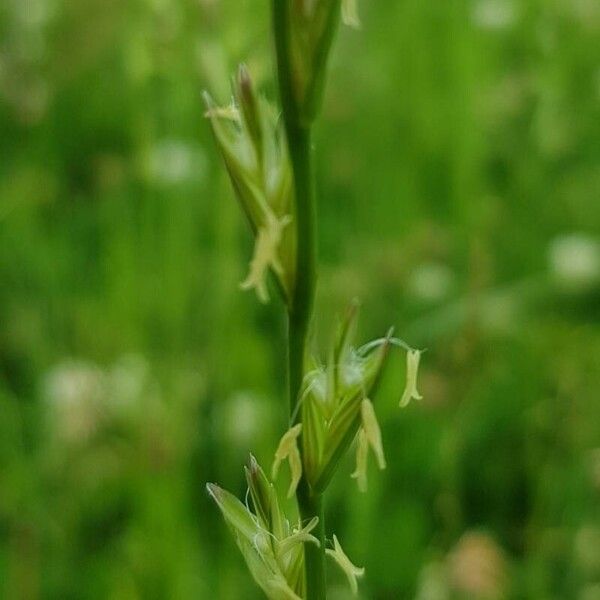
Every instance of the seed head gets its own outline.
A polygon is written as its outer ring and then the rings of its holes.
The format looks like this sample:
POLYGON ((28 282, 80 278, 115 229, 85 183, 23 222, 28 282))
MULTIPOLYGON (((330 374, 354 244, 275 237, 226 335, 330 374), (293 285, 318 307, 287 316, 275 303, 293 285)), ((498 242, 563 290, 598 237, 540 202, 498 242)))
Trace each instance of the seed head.
MULTIPOLYGON (((251 457, 245 474, 249 483, 249 494, 255 507, 260 505, 260 511, 252 512, 248 503, 244 504, 234 496, 215 484, 207 484, 207 490, 218 506, 230 529, 252 575, 269 600, 302 600, 304 585, 304 548, 306 543, 320 546, 320 542, 312 533, 319 521, 318 517, 311 518, 306 524, 300 523, 292 529, 279 506, 279 501, 272 482, 268 480, 255 458, 251 457), (263 518, 269 512, 270 518, 263 518)), ((293 448, 292 440, 296 434, 296 430, 286 439, 285 448, 293 448)))
POLYGON ((294 206, 292 174, 283 127, 274 111, 266 101, 256 93, 246 66, 240 66, 233 85, 233 100, 230 106, 218 107, 208 94, 204 96, 207 109, 205 114, 210 121, 215 138, 222 155, 236 195, 255 235, 255 249, 248 276, 241 284, 242 290, 255 289, 260 300, 268 302, 267 276, 270 271, 274 274, 285 301, 290 302, 295 280, 296 227, 287 227, 292 221, 294 206))

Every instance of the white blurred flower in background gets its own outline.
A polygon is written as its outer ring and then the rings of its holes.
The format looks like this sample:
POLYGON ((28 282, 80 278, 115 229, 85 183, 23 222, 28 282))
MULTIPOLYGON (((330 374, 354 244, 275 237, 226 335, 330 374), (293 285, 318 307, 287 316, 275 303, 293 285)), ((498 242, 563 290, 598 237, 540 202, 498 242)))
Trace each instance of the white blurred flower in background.
POLYGON ((194 183, 201 182, 205 177, 208 165, 204 150, 201 146, 179 139, 164 139, 155 143, 150 149, 146 166, 149 179, 156 183, 164 185, 173 185, 185 183, 194 183))
POLYGON ((97 431, 103 416, 103 402, 106 392, 106 383, 104 374, 97 366, 92 363, 80 360, 68 360, 57 365, 48 372, 42 381, 42 393, 47 409, 47 415, 52 434, 64 442, 72 444, 83 444, 97 431))
POLYGON ((246 391, 238 391, 226 400, 222 408, 221 422, 223 423, 224 434, 229 443, 237 447, 246 448, 255 443, 259 430, 263 428, 268 419, 268 410, 265 410, 265 404, 260 398, 246 391))
POLYGON ((517 19, 517 11, 515 3, 510 0, 479 0, 473 4, 472 17, 475 26, 481 29, 496 31, 508 29, 514 25, 517 19))
POLYGON ((50 435, 58 441, 71 445, 83 445, 106 427, 118 422, 124 424, 133 422, 143 413, 146 418, 161 413, 161 397, 157 382, 151 375, 149 363, 142 355, 129 354, 121 357, 110 367, 103 369, 91 362, 79 359, 69 359, 59 363, 46 374, 42 382, 42 396, 45 402, 46 414, 50 435))
POLYGON ((551 242, 548 252, 549 268, 554 279, 563 290, 573 292, 587 291, 600 282, 600 241, 583 233, 574 233, 557 237, 551 242))
POLYGON ((442 301, 450 294, 454 281, 454 275, 451 269, 447 265, 436 262, 427 262, 416 267, 410 276, 408 282, 408 290, 418 300, 430 303, 434 303, 442 301))
POLYGON ((448 557, 448 564, 452 586, 455 590, 471 599, 490 600, 499 600, 507 597, 507 588, 508 578, 507 565, 502 550, 489 534, 477 532, 467 532, 462 537, 448 557))
POLYGON ((472 600, 501 600, 508 597, 508 566, 502 550, 488 534, 470 531, 465 533, 444 560, 432 562, 424 566, 420 573, 415 600, 446 600, 457 597, 472 600))

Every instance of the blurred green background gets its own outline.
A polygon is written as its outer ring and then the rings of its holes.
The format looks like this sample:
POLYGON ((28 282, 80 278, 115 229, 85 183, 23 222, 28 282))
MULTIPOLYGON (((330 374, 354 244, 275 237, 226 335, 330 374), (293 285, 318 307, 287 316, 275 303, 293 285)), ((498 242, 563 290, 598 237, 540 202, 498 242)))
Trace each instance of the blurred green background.
MULTIPOLYGON (((323 117, 317 131, 321 273, 318 305, 320 338, 326 339, 335 315, 355 297, 362 299, 361 341, 379 336, 391 326, 414 346, 425 347, 420 388, 426 399, 401 412, 396 408, 404 382, 404 356, 395 356, 378 399, 389 470, 371 473, 369 494, 360 496, 350 478, 352 458, 343 466, 328 497, 329 524, 356 563, 367 567, 361 598, 433 600, 473 599, 600 600, 600 3, 596 0, 363 0, 361 31, 342 30, 333 61, 323 117)), ((253 246, 211 139, 199 96, 203 87, 227 102, 230 73, 244 59, 268 96, 274 98, 267 3, 247 0, 1 0, 0 11, 0 597, 8 599, 254 599, 260 597, 203 484, 213 480, 243 495, 243 464, 250 449, 267 465, 285 422, 283 319, 277 302, 265 307, 239 289, 253 246)), ((331 569, 331 598, 348 598, 342 575, 331 569)))

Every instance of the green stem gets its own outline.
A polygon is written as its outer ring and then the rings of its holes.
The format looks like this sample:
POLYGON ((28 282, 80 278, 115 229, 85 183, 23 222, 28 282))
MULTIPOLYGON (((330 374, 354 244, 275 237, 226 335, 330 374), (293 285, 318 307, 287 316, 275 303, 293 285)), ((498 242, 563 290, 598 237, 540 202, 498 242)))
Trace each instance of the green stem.
POLYGON ((322 496, 311 494, 308 484, 303 480, 298 489, 297 496, 301 519, 306 523, 316 515, 319 519, 318 523, 312 534, 316 536, 320 543, 319 548, 313 543, 305 544, 305 566, 306 598, 310 600, 325 600, 326 596, 325 544, 325 531, 324 508, 322 496))
MULTIPOLYGON (((297 211, 296 216, 298 237, 297 242, 296 283, 288 321, 288 359, 290 414, 300 416, 300 411, 295 411, 303 381, 307 341, 313 309, 316 283, 315 196, 313 186, 310 134, 309 128, 288 129, 288 140, 294 175, 297 211)), ((302 521, 305 522, 316 516, 320 518, 315 534, 321 543, 320 548, 311 543, 305 544, 306 596, 307 600, 324 600, 326 596, 325 565, 325 527, 321 496, 313 494, 304 476, 298 489, 297 498, 302 521)))
MULTIPOLYGON (((295 99, 290 42, 290 0, 273 0, 272 5, 279 89, 290 157, 293 173, 296 210, 294 215, 297 234, 296 269, 295 286, 288 313, 288 371, 290 414, 294 415, 303 380, 307 341, 313 310, 316 285, 316 214, 310 126, 302 122, 301 111, 295 99)), ((303 477, 297 492, 298 507, 303 521, 319 516, 319 521, 315 534, 321 543, 319 548, 311 543, 305 544, 305 576, 307 600, 326 600, 325 551, 325 528, 322 497, 312 492, 307 480, 303 477)))
POLYGON ((306 354, 306 346, 313 309, 316 283, 316 246, 315 231, 316 227, 315 206, 315 198, 312 169, 311 136, 310 129, 292 125, 286 128, 294 179, 296 206, 295 216, 297 231, 296 272, 294 292, 288 314, 289 378, 290 415, 294 413, 301 388, 304 374, 304 361, 306 354))

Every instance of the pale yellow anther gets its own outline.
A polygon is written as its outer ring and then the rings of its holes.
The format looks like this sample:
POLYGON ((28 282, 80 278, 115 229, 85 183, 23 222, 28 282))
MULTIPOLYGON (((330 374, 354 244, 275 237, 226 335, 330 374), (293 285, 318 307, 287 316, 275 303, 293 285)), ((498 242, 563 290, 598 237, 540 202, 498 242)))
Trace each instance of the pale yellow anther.
POLYGON ((258 229, 253 257, 250 263, 250 270, 248 276, 239 286, 244 290, 255 288, 260 301, 264 303, 268 302, 267 275, 270 267, 280 276, 283 271, 278 255, 278 251, 284 229, 291 221, 291 216, 284 216, 281 220, 269 212, 265 226, 258 229))
POLYGON ((345 24, 356 29, 360 28, 361 24, 360 19, 358 13, 357 0, 342 0, 342 19, 345 24))
POLYGON ((361 427, 358 434, 356 453, 356 466, 355 470, 351 475, 351 477, 357 480, 358 487, 361 492, 366 492, 367 488, 367 476, 368 454, 368 443, 367 436, 363 428, 361 427))
POLYGON ((334 549, 326 549, 326 553, 333 558, 345 574, 347 578, 353 594, 356 595, 358 590, 357 578, 362 577, 366 569, 357 567, 352 563, 343 550, 335 533, 333 537, 334 545, 334 549))
POLYGON ((368 456, 369 446, 371 447, 376 457, 379 469, 386 469, 386 464, 382 441, 381 431, 376 416, 373 406, 370 400, 366 398, 361 402, 361 425, 358 434, 356 452, 356 467, 351 477, 357 480, 358 487, 361 492, 367 491, 367 476, 368 456))
POLYGON ((302 424, 297 424, 284 434, 275 453, 275 456, 272 468, 272 479, 276 479, 282 462, 287 459, 289 463, 291 475, 291 481, 288 493, 288 497, 292 497, 295 493, 297 487, 302 475, 302 464, 298 444, 298 439, 302 430, 302 424))
POLYGON ((361 404, 362 427, 366 435, 368 442, 376 456, 377 462, 380 469, 386 469, 386 464, 382 442, 381 432, 373 406, 370 400, 365 398, 361 404))
POLYGON ((406 386, 400 402, 400 406, 404 407, 408 405, 411 399, 421 400, 423 398, 417 389, 417 378, 420 358, 421 356, 421 352, 417 350, 409 350, 407 353, 407 365, 406 386))

